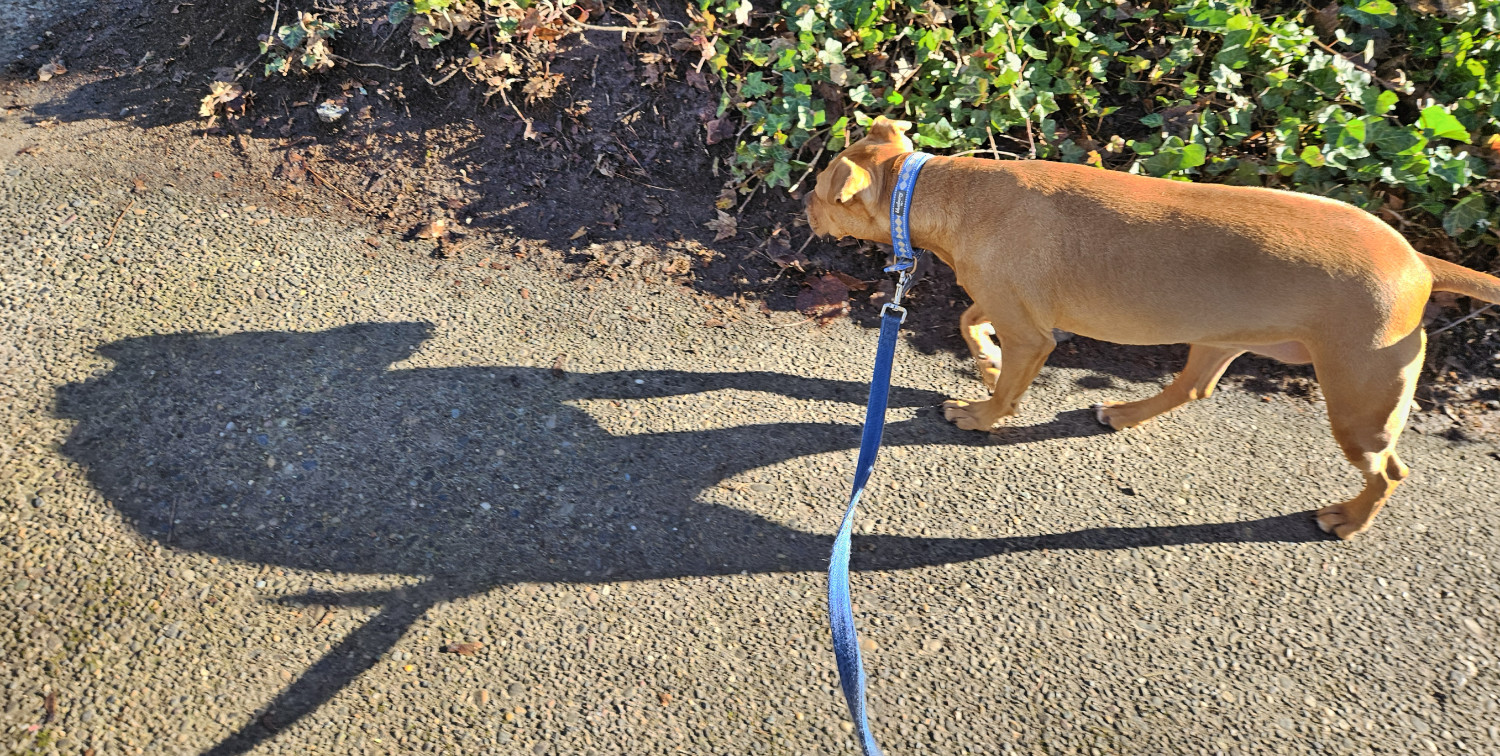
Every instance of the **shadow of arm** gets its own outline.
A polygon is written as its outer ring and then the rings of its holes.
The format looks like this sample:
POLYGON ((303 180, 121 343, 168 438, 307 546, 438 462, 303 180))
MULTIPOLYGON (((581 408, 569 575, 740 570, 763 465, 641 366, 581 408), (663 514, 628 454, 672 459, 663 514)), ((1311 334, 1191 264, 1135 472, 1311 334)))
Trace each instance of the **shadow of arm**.
POLYGON ((361 674, 372 667, 378 659, 398 642, 412 625, 437 603, 450 597, 443 587, 429 582, 401 591, 348 594, 307 594, 280 600, 286 603, 323 603, 337 605, 370 605, 376 597, 383 601, 382 611, 349 634, 272 700, 262 711, 239 730, 205 752, 203 756, 232 756, 249 752, 310 713, 335 696, 361 674))
MULTIPOLYGON (((868 398, 869 384, 860 382, 811 378, 766 371, 748 371, 719 373, 675 371, 623 371, 614 373, 578 374, 571 376, 582 385, 581 398, 598 399, 636 399, 666 397, 728 389, 771 393, 799 400, 832 401, 864 405, 868 398)), ((921 407, 939 405, 946 397, 937 392, 893 386, 890 395, 890 407, 921 407)))

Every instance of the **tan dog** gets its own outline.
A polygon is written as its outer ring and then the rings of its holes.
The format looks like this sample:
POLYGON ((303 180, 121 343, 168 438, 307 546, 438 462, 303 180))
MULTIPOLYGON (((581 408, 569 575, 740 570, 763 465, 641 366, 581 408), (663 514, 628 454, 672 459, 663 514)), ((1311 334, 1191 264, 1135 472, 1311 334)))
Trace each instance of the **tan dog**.
MULTIPOLYGON (((1176 182, 1069 164, 937 157, 926 165, 916 186, 910 219, 912 245, 930 250, 951 267, 974 303, 962 316, 961 330, 993 395, 985 402, 947 401, 944 414, 962 429, 986 430, 1016 412, 1019 400, 1054 348, 1053 328, 1119 344, 1191 344, 1187 365, 1173 383, 1151 399, 1099 406, 1098 419, 1116 429, 1130 428, 1192 400, 1208 397, 1231 360, 1248 351, 1297 365, 1312 362, 1323 390, 1334 436, 1347 457, 1365 477, 1365 487, 1355 498, 1317 511, 1319 527, 1346 539, 1366 529, 1408 470, 1395 453, 1395 442, 1406 421, 1426 345, 1421 317, 1432 290, 1453 292, 1491 302, 1500 301, 1500 279, 1418 253, 1393 229, 1364 211, 1333 200, 1278 190, 1176 182), (992 340, 992 334, 1004 349, 1004 369, 992 340)), ((879 119, 821 173, 806 206, 814 233, 890 243, 889 198, 903 158, 913 150, 904 123, 879 119)))

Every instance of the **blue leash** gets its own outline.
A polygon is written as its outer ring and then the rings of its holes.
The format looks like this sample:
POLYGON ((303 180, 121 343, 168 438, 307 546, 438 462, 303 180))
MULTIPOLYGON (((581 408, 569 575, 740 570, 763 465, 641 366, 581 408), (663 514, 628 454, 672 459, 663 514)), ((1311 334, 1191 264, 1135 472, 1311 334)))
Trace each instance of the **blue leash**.
POLYGON ((870 728, 866 707, 865 676, 851 604, 849 567, 853 524, 857 506, 873 467, 881 443, 897 334, 907 315, 899 303, 910 286, 917 258, 910 241, 909 214, 914 188, 922 167, 933 155, 915 151, 904 160, 891 199, 890 216, 895 262, 885 270, 899 273, 899 280, 892 301, 883 307, 877 352, 851 497, 834 542, 829 569, 829 613, 836 663, 844 694, 864 756, 880 756, 881 752, 870 728))

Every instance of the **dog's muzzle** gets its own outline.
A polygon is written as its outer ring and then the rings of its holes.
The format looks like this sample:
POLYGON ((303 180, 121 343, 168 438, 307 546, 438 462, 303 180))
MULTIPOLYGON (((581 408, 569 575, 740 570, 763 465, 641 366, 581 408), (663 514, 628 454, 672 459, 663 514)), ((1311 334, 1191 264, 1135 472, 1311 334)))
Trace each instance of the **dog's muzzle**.
POLYGON ((816 196, 810 192, 804 199, 804 209, 803 213, 809 227, 814 235, 820 237, 825 237, 829 235, 829 231, 822 227, 815 209, 816 196))

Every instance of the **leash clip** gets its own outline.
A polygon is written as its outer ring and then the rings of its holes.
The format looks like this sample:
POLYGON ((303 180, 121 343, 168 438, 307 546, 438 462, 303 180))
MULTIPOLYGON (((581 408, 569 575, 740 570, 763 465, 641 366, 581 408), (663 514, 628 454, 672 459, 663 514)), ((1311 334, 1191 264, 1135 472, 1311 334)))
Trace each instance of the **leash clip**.
POLYGON ((881 314, 882 320, 887 313, 893 311, 899 313, 901 318, 900 322, 904 324, 908 314, 905 308, 894 302, 889 302, 882 307, 881 314))

